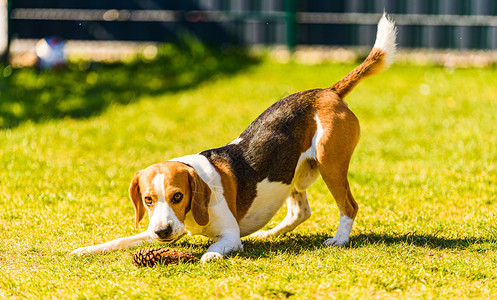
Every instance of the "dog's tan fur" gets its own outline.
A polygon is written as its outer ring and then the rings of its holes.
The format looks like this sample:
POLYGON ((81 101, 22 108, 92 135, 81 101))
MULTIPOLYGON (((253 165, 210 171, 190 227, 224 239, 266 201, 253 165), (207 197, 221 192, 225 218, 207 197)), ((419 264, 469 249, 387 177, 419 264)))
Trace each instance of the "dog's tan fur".
POLYGON ((223 194, 227 202, 228 207, 235 218, 238 222, 244 216, 247 211, 249 207, 246 205, 237 205, 237 194, 236 182, 231 169, 230 165, 225 163, 217 162, 212 164, 220 176, 223 189, 223 194))
POLYGON ((362 80, 378 73, 385 69, 387 66, 385 59, 386 53, 382 49, 374 48, 370 53, 363 63, 354 69, 338 82, 333 85, 330 89, 333 91, 342 99, 362 80))
POLYGON ((359 140, 360 131, 359 122, 355 115, 351 112, 347 106, 337 95, 331 93, 326 97, 320 98, 321 108, 317 113, 323 127, 324 132, 316 148, 318 166, 322 177, 330 191, 333 195, 339 208, 341 213, 347 216, 353 220, 357 214, 358 206, 351 194, 347 177, 349 162, 353 152, 359 140))

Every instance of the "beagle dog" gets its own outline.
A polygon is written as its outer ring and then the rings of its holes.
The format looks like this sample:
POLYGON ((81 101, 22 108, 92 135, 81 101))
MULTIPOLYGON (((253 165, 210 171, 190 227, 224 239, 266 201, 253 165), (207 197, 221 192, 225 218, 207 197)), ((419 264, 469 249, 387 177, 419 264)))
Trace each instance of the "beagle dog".
POLYGON ((364 62, 331 87, 298 92, 276 102, 254 120, 240 136, 225 146, 155 164, 137 172, 132 179, 129 192, 135 211, 135 227, 148 211, 150 221, 147 230, 134 236, 121 238, 102 244, 76 249, 72 253, 78 255, 130 248, 144 241, 155 241, 174 242, 187 233, 204 235, 215 241, 202 257, 202 261, 217 259, 230 252, 243 250, 241 237, 250 235, 261 238, 280 235, 288 232, 310 217, 311 212, 306 194, 306 190, 320 174, 335 199, 340 212, 340 222, 336 235, 324 241, 324 245, 342 246, 348 243, 353 223, 359 208, 351 193, 347 177, 349 162, 359 139, 360 128, 358 120, 342 99, 363 79, 377 73, 389 66, 395 53, 396 26, 385 14, 379 22, 376 40, 372 50, 364 62), (266 231, 259 231, 275 214, 286 200, 288 212, 283 221, 275 227, 266 231))

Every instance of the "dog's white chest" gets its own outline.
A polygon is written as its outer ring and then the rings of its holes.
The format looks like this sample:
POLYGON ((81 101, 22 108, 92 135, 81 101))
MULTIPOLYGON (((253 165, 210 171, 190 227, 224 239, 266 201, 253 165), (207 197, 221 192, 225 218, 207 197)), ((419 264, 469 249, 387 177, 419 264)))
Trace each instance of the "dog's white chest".
POLYGON ((239 221, 240 233, 241 236, 246 236, 260 229, 271 220, 271 219, 282 205, 284 201, 289 195, 291 190, 291 186, 278 182, 271 182, 266 179, 257 184, 257 196, 254 200, 251 206, 244 217, 239 221))

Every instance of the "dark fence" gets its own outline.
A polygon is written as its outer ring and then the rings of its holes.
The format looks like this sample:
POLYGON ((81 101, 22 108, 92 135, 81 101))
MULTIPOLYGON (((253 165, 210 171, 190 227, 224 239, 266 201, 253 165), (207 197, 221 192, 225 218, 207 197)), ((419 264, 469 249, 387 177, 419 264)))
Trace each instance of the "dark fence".
POLYGON ((267 45, 286 44, 292 47, 296 44, 308 45, 369 46, 374 42, 377 21, 384 10, 393 15, 399 26, 399 46, 410 48, 497 49, 497 0, 304 0, 196 0, 170 1, 148 0, 87 0, 83 1, 55 0, 16 0, 11 2, 11 32, 13 37, 35 39, 50 36, 60 36, 66 39, 93 40, 121 40, 173 42, 187 32, 210 44, 243 44, 248 45, 263 44, 267 45))

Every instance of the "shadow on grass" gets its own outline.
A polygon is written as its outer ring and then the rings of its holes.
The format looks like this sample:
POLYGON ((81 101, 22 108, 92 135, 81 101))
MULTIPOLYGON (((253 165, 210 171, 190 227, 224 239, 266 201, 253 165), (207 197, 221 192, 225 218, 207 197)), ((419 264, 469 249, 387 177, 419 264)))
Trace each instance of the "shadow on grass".
POLYGON ((289 253, 297 255, 322 248, 322 244, 328 237, 325 233, 319 234, 305 234, 291 233, 283 236, 271 238, 263 239, 248 238, 241 241, 244 246, 244 251, 237 254, 238 256, 251 259, 256 258, 273 256, 276 254, 285 253, 289 253))
POLYGON ((351 238, 351 248, 359 248, 370 245, 381 244, 387 245, 398 244, 404 244, 433 249, 448 249, 463 250, 477 245, 489 243, 493 243, 496 241, 486 238, 477 237, 453 238, 440 237, 431 235, 411 233, 398 235, 393 234, 391 235, 370 233, 368 234, 360 234, 351 238))
POLYGON ((129 104, 143 96, 153 96, 193 88, 206 81, 215 79, 220 76, 231 76, 257 63, 257 59, 249 56, 246 50, 239 48, 231 48, 215 49, 206 47, 199 42, 186 41, 180 44, 166 44, 160 47, 155 58, 150 60, 140 56, 128 63, 101 63, 97 64, 81 63, 71 63, 63 70, 43 70, 39 72, 32 68, 12 69, 8 67, 0 69, 0 128, 14 127, 28 120, 35 122, 67 117, 78 118, 90 117, 102 113, 110 104, 129 104))
MULTIPOLYGON (((497 245, 492 239, 476 237, 458 238, 452 238, 438 237, 429 235, 417 234, 390 235, 370 233, 352 236, 349 246, 344 248, 360 248, 373 245, 386 245, 403 244, 431 249, 435 250, 440 249, 446 249, 480 251, 488 249, 488 243, 495 245, 489 248, 496 249, 497 245)), ((266 240, 248 239, 241 241, 244 245, 245 251, 236 255, 251 259, 256 258, 272 256, 279 253, 291 253, 297 255, 324 248, 323 242, 330 237, 324 233, 307 235, 297 234, 291 234, 266 240)))

